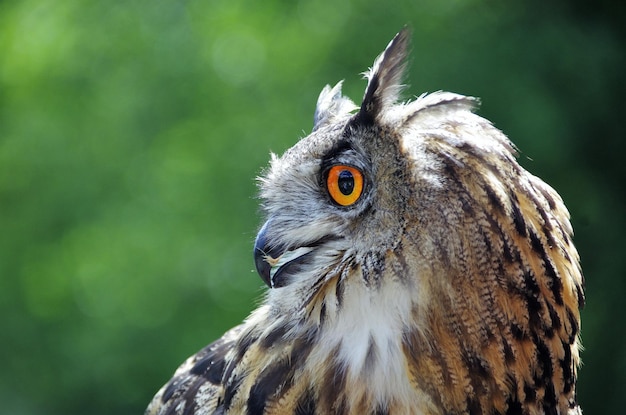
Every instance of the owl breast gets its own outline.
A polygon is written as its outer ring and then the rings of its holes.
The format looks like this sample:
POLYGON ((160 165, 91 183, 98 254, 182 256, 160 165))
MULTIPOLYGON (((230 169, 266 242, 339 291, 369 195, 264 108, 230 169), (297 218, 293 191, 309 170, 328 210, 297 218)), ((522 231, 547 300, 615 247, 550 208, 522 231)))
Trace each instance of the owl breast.
POLYGON ((406 279, 393 274, 392 266, 377 278, 379 284, 364 284, 360 265, 353 272, 328 284, 320 304, 312 305, 322 315, 318 317, 319 328, 317 346, 310 354, 306 364, 314 371, 316 367, 338 367, 346 391, 350 390, 349 407, 358 408, 371 414, 378 408, 410 414, 437 413, 428 395, 420 390, 412 379, 404 353, 404 339, 407 332, 415 329, 415 315, 418 311, 414 300, 421 297, 407 283, 406 279))

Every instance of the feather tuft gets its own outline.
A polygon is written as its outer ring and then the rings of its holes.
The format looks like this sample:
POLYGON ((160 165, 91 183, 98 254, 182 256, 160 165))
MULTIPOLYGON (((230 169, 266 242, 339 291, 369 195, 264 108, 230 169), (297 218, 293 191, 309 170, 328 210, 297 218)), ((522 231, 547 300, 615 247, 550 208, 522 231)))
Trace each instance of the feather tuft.
POLYGON ((330 85, 326 85, 321 92, 317 101, 316 109, 314 115, 314 122, 313 131, 317 130, 322 126, 330 123, 339 116, 349 113, 357 108, 353 101, 342 95, 342 87, 343 81, 339 81, 335 86, 331 88, 330 85))
POLYGON ((357 117, 361 123, 372 123, 378 119, 383 109, 396 103, 403 88, 402 79, 405 73, 410 34, 410 30, 406 27, 399 32, 389 44, 383 53, 377 57, 372 68, 364 73, 368 81, 361 107, 357 117))

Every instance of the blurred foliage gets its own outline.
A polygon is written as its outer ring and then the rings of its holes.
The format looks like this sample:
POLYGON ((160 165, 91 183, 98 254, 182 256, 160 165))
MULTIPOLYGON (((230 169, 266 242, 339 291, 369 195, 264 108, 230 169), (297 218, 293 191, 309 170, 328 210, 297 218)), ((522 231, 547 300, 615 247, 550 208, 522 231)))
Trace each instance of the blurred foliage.
POLYGON ((482 113, 514 139, 522 152, 521 163, 558 189, 570 208, 587 280, 588 304, 583 314, 584 365, 580 373, 579 398, 587 414, 621 413, 626 387, 626 320, 622 311, 626 289, 625 220, 626 142, 622 125, 625 63, 624 6, 618 2, 515 2, 444 0, 402 1, 393 6, 374 0, 253 1, 249 0, 155 1, 6 0, 0 3, 0 376, 0 399, 6 414, 138 414, 182 360, 241 320, 254 308, 262 294, 261 281, 252 271, 251 248, 259 221, 254 177, 261 172, 271 150, 281 153, 310 129, 315 101, 322 86, 346 78, 345 92, 358 101, 366 84, 356 75, 366 69, 395 33, 406 23, 414 29, 410 81, 412 94, 443 89, 482 97, 482 113))

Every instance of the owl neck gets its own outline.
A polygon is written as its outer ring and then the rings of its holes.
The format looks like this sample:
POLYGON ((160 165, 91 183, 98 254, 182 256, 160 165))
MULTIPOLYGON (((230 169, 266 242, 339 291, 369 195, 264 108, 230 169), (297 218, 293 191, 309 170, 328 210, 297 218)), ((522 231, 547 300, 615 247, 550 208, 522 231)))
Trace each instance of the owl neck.
MULTIPOLYGON (((413 301, 414 295, 407 287, 392 279, 384 279, 374 286, 363 283, 363 279, 353 279, 343 283, 346 287, 339 287, 340 299, 336 294, 338 290, 326 294, 324 300, 326 316, 321 321, 319 346, 312 358, 321 362, 325 359, 335 360, 345 371, 346 382, 353 390, 359 390, 378 405, 411 408, 415 410, 422 404, 428 407, 428 399, 413 388, 408 371, 403 349, 403 334, 408 331, 414 306, 413 301)), ((431 411, 423 410, 414 413, 426 413, 431 411)))
MULTIPOLYGON (((391 413, 436 413, 428 395, 417 389, 408 371, 403 348, 403 336, 410 328, 408 324, 416 319, 412 315, 414 294, 396 280, 391 279, 374 287, 363 283, 363 278, 342 280, 338 277, 325 283, 301 312, 289 312, 268 308, 269 319, 275 327, 285 327, 279 341, 275 335, 276 342, 285 342, 290 350, 289 362, 298 367, 292 370, 300 375, 299 382, 310 385, 314 389, 314 393, 332 413, 337 406, 346 406, 352 408, 347 413, 373 413, 382 409, 391 413)), ((277 346, 285 348, 285 344, 277 346)))

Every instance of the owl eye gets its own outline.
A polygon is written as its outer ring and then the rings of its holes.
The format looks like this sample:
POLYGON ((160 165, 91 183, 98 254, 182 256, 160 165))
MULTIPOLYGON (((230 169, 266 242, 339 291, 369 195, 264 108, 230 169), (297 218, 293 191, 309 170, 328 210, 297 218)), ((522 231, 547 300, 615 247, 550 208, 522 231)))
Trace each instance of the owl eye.
POLYGON ((327 189, 330 196, 334 202, 342 206, 349 206, 355 203, 361 195, 363 190, 363 176, 360 170, 353 167, 344 165, 335 165, 328 170, 326 182, 327 189))

